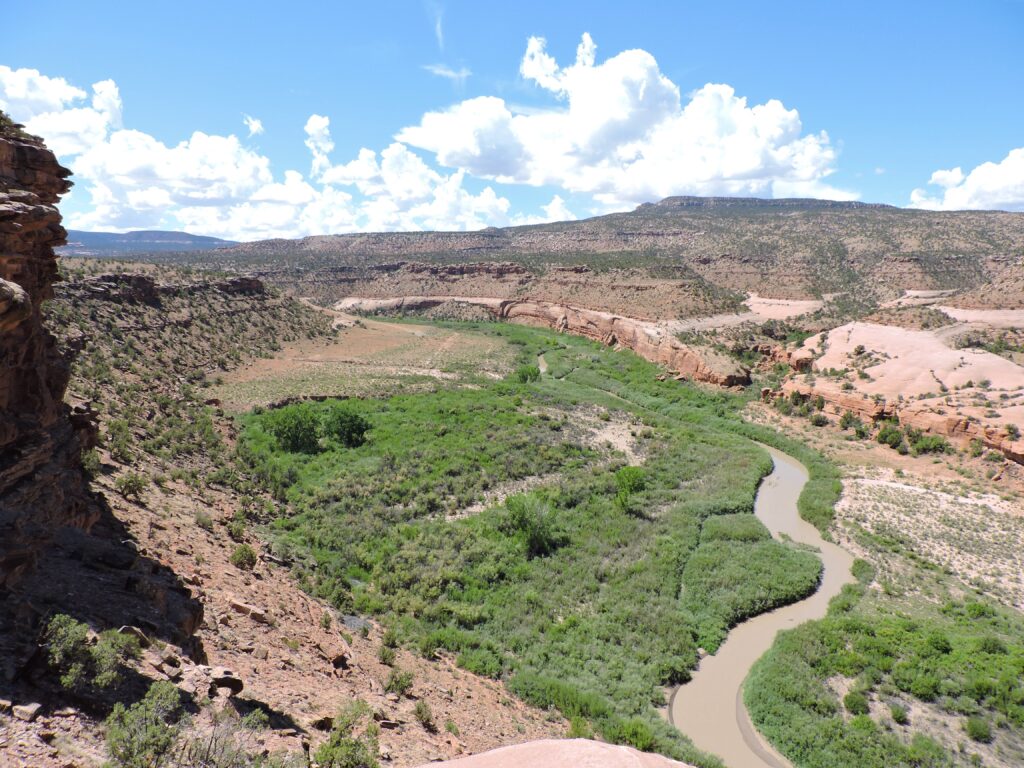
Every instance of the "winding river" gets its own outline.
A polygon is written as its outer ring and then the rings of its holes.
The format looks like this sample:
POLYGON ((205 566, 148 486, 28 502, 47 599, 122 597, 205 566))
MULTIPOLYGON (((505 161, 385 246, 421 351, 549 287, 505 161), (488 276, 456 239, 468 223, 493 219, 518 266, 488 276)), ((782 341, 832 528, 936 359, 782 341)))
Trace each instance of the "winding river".
POLYGON ((824 541, 815 527, 800 518, 797 508, 797 500, 808 478, 807 470, 800 462, 776 449, 764 446, 773 459, 774 469, 761 483, 755 502, 755 514, 777 538, 782 535, 818 549, 824 566, 821 582, 816 592, 804 600, 753 618, 733 628, 717 653, 702 660, 691 681, 678 687, 671 696, 668 713, 670 722, 690 738, 698 748, 720 757, 729 768, 785 768, 791 764, 765 741, 753 726, 743 702, 742 685, 751 667, 771 646, 778 631, 792 628, 806 621, 824 617, 830 600, 841 591, 842 586, 853 581, 851 570, 853 556, 835 544, 824 541))

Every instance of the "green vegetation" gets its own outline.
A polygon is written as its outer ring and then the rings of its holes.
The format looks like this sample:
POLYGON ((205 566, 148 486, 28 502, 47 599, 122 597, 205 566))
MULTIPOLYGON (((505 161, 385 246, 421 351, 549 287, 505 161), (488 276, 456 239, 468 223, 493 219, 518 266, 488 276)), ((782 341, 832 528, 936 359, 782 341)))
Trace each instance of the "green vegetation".
POLYGON ((315 763, 323 768, 378 768, 377 756, 379 751, 373 723, 366 727, 363 735, 356 735, 356 728, 370 716, 370 708, 362 700, 357 700, 344 709, 335 719, 329 738, 315 753, 315 763))
POLYGON ((164 758, 173 746, 181 730, 179 722, 183 713, 182 702, 178 689, 171 682, 159 681, 152 684, 143 699, 127 708, 120 702, 115 705, 113 711, 105 723, 107 746, 114 765, 120 768, 150 768, 165 764, 164 758))
MULTIPOLYGON (((375 614, 393 629, 384 646, 404 644, 431 658, 439 648, 455 654, 460 665, 478 674, 504 678, 524 700, 558 709, 602 737, 709 765, 716 762, 692 749, 654 710, 663 702, 663 686, 685 681, 701 647, 716 649, 730 626, 755 613, 801 598, 815 588, 821 567, 813 555, 773 540, 751 514, 756 486, 771 465, 765 453, 748 439, 788 441, 739 420, 744 397, 657 380, 657 368, 633 356, 578 339, 516 326, 482 324, 468 327, 518 348, 517 375, 464 388, 372 399, 298 403, 241 417, 238 453, 243 472, 255 478, 288 506, 270 528, 274 553, 293 562, 301 585, 342 609, 375 614), (317 447, 281 441, 274 433, 275 413, 289 409, 308 425, 320 424, 333 408, 344 408, 369 424, 361 444, 349 447, 317 438, 317 447), (623 455, 590 437, 610 419, 629 420, 646 457, 643 467, 626 467, 623 455), (550 376, 526 374, 543 352, 550 376)), ((812 467, 813 494, 801 507, 822 520, 831 514, 833 478, 820 458, 812 467)), ((386 684, 398 692, 400 670, 393 670, 386 684)))
POLYGON ((256 565, 257 559, 255 551, 247 544, 244 543, 237 546, 233 551, 229 559, 231 564, 242 570, 251 570, 256 565))
MULTIPOLYGON (((881 591, 867 590, 864 583, 848 586, 833 600, 828 617, 781 634, 772 649, 754 666, 744 690, 752 720, 793 763, 814 768, 847 765, 866 766, 941 766, 959 764, 950 747, 935 740, 942 734, 913 730, 906 701, 948 717, 960 718, 968 737, 983 744, 996 738, 989 722, 996 721, 1019 734, 1024 727, 1024 616, 981 599, 957 597, 961 590, 939 571, 912 568, 908 584, 928 589, 929 599, 891 584, 881 591), (841 702, 825 681, 848 680, 852 686, 841 702), (907 733, 895 732, 882 715, 887 711, 894 724, 911 728, 907 733), (888 705, 875 710, 871 702, 888 705), (944 593, 944 603, 932 602, 944 593)), ((889 561, 901 556, 890 550, 889 561)), ((861 576, 874 578, 861 567, 861 576)))
POLYGON ((140 655, 139 641, 133 636, 120 634, 115 630, 104 631, 92 641, 88 626, 63 613, 52 617, 43 633, 49 667, 59 675, 60 684, 66 689, 80 693, 92 692, 117 686, 121 681, 128 661, 140 655))
POLYGON ((418 700, 414 708, 414 715, 417 721, 428 731, 433 732, 437 730, 434 722, 432 710, 425 700, 418 700))

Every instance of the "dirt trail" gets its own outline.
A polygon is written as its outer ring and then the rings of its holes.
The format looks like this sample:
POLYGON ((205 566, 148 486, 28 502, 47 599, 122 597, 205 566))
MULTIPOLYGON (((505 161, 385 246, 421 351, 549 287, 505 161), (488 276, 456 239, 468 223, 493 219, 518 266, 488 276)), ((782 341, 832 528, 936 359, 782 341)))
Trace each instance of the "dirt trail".
POLYGON ((719 756, 731 768, 787 768, 791 764, 772 748, 754 729, 742 700, 742 685, 751 667, 771 646, 777 632, 825 616, 829 602, 844 585, 853 581, 851 574, 853 556, 836 545, 825 541, 813 526, 800 518, 796 502, 808 478, 807 469, 794 458, 767 446, 775 468, 762 482, 755 503, 755 513, 776 537, 782 535, 819 549, 824 568, 820 588, 805 600, 756 617, 734 628, 716 654, 703 659, 692 680, 676 689, 669 704, 669 720, 701 749, 719 756))

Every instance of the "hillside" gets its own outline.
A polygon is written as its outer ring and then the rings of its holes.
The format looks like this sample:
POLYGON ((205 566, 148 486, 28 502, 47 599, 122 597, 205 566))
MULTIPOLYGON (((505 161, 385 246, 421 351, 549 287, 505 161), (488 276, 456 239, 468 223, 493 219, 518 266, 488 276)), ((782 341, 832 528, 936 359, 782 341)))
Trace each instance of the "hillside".
MULTIPOLYGON (((420 232, 335 235, 243 243, 213 254, 166 254, 160 258, 236 270, 254 270, 273 282, 327 299, 342 299, 353 283, 375 282, 381 270, 393 277, 403 275, 402 262, 421 262, 435 266, 511 262, 525 272, 529 282, 550 280, 551 267, 584 268, 615 283, 654 281, 669 293, 678 290, 679 302, 662 304, 663 313, 685 315, 706 312, 706 306, 691 306, 688 298, 695 292, 711 297, 717 309, 729 309, 738 294, 755 293, 772 298, 804 299, 847 290, 876 300, 893 299, 906 290, 969 290, 981 285, 1020 255, 1024 234, 1024 214, 997 212, 933 212, 867 204, 824 201, 673 197, 626 212, 574 221, 467 232, 420 232)), ((595 289, 585 298, 591 308, 610 309, 595 289)), ((535 298, 531 286, 517 294, 535 298)), ((604 296, 614 295, 615 288, 607 287, 604 296)), ((469 287, 453 286, 467 295, 469 287)))

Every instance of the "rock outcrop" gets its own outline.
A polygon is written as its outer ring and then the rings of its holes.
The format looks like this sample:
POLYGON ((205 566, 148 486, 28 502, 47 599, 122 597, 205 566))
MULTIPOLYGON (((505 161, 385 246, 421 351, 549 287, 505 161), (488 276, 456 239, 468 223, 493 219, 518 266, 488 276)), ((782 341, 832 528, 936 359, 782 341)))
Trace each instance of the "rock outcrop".
POLYGON ((548 328, 592 339, 607 345, 629 349, 644 359, 661 365, 681 377, 722 386, 740 386, 750 383, 749 371, 731 359, 712 350, 690 346, 680 341, 665 328, 657 323, 623 316, 607 312, 548 302, 477 297, 423 296, 408 296, 400 298, 376 299, 352 297, 338 302, 334 308, 340 311, 386 312, 391 311, 421 311, 446 303, 456 302, 485 308, 497 318, 521 324, 548 328))
POLYGON ((11 130, 0 134, 0 588, 9 586, 31 566, 40 548, 60 528, 69 526, 88 528, 100 513, 89 500, 80 466, 80 445, 89 438, 88 419, 74 419, 63 398, 69 377, 69 365, 58 350, 53 335, 42 325, 41 304, 52 296, 52 286, 58 279, 54 246, 62 244, 66 235, 55 203, 70 188, 69 173, 39 141, 11 130))

